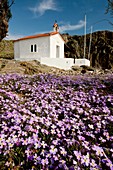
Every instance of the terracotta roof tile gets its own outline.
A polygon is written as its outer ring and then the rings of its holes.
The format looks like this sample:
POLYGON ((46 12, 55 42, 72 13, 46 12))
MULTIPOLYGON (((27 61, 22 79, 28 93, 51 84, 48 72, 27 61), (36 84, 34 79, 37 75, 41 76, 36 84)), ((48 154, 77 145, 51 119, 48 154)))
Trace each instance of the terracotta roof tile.
POLYGON ((49 33, 39 34, 28 36, 15 40, 14 41, 14 42, 22 40, 30 39, 42 37, 50 36, 54 35, 59 34, 63 40, 64 42, 64 40, 60 34, 59 32, 51 32, 49 33))

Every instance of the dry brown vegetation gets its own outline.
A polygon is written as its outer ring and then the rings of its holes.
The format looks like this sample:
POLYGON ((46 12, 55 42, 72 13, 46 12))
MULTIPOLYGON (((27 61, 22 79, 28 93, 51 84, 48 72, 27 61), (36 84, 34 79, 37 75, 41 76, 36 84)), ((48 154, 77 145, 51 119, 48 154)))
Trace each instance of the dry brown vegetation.
POLYGON ((0 43, 0 58, 7 59, 14 59, 14 49, 13 42, 14 41, 10 40, 5 41, 7 40, 2 40, 0 43))

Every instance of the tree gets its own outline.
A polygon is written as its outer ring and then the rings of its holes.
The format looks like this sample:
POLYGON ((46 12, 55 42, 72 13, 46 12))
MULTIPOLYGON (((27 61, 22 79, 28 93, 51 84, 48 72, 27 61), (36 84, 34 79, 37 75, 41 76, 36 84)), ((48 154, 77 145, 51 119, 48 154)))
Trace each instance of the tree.
POLYGON ((113 15, 113 0, 108 0, 108 6, 106 12, 107 13, 111 13, 109 14, 113 15))
POLYGON ((8 24, 9 20, 12 16, 10 8, 14 2, 14 0, 11 0, 9 3, 9 0, 0 0, 0 41, 5 37, 6 37, 8 30, 8 24))

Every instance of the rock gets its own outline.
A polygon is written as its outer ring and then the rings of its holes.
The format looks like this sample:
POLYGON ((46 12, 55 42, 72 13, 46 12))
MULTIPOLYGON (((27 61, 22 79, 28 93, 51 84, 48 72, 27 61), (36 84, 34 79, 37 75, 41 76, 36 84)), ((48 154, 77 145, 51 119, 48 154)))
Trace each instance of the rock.
POLYGON ((92 66, 81 65, 80 67, 88 71, 94 71, 94 68, 90 67, 92 66))
POLYGON ((81 71, 83 69, 81 67, 73 65, 72 68, 72 70, 77 71, 81 71))
POLYGON ((85 74, 86 72, 85 68, 84 70, 83 68, 81 71, 82 74, 85 74))
POLYGON ((105 69, 104 72, 105 74, 109 73, 112 74, 113 72, 113 70, 111 69, 105 69))
POLYGON ((97 67, 94 71, 95 74, 104 74, 104 71, 101 69, 97 69, 97 67))

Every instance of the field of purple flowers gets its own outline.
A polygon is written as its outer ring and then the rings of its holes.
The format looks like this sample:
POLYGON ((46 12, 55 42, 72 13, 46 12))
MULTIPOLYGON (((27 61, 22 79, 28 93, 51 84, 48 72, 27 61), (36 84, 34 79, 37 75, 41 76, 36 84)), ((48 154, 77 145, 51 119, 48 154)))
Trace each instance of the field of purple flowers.
POLYGON ((0 170, 113 170, 113 75, 107 75, 102 77, 96 76, 89 77, 85 76, 63 76, 59 77, 54 75, 45 75, 47 74, 30 76, 13 74, 7 75, 0 75, 0 170))

